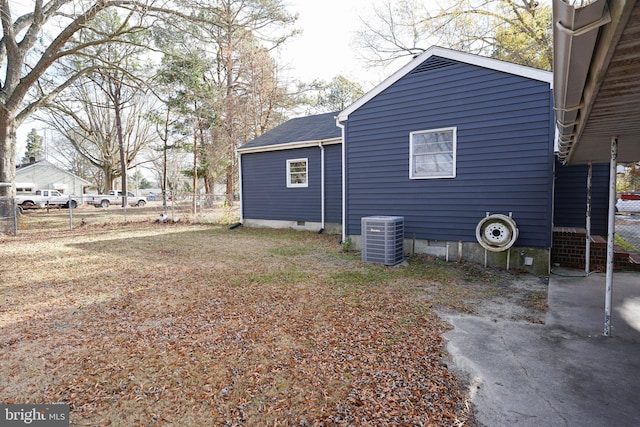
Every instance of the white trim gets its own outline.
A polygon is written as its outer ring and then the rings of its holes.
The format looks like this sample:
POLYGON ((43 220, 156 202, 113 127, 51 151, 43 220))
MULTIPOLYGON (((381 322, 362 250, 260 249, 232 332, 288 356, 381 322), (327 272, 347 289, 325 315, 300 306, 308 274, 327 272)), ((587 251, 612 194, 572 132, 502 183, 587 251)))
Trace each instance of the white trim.
POLYGON ((343 140, 339 138, 333 138, 321 140, 302 141, 278 144, 274 144, 265 146, 242 148, 238 148, 236 151, 242 154, 273 151, 285 150, 301 148, 305 148, 316 147, 320 144, 325 145, 336 144, 340 144, 343 140))
POLYGON ((286 159, 286 184, 287 188, 304 188, 308 187, 309 181, 309 165, 308 158, 297 158, 293 159, 286 159), (290 165, 295 162, 305 162, 305 172, 306 178, 304 183, 291 183, 291 172, 290 165))
POLYGON ((477 66, 541 81, 547 83, 552 87, 553 81, 553 73, 551 72, 511 63, 491 58, 444 48, 436 46, 432 46, 411 61, 340 113, 337 118, 340 122, 348 120, 349 115, 355 111, 420 65, 427 59, 432 56, 437 56, 477 66))
POLYGON ((456 163, 457 155, 457 127, 448 127, 444 128, 430 129, 410 132, 409 137, 409 178, 413 180, 418 179, 438 179, 455 178, 457 173, 456 163), (452 152, 453 156, 452 161, 452 174, 448 175, 418 176, 414 176, 414 170, 413 163, 414 153, 413 136, 417 134, 422 134, 440 132, 444 131, 452 131, 452 152))

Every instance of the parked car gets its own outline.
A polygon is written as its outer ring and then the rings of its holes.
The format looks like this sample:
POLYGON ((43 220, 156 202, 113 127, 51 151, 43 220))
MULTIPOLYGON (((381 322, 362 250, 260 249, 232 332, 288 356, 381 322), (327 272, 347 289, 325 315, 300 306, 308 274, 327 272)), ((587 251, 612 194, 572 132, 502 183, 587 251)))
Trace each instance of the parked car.
POLYGON ((634 193, 623 193, 625 194, 620 194, 616 204, 616 212, 635 213, 640 212, 640 194, 634 193))

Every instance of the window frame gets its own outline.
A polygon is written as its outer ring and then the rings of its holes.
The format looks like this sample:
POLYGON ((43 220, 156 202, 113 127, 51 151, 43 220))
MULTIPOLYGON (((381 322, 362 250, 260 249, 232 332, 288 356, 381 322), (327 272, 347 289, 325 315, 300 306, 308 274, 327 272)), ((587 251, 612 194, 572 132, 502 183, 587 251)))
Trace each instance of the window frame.
POLYGON ((287 188, 304 188, 308 187, 309 181, 309 163, 308 158, 297 158, 293 159, 286 159, 286 184, 287 188), (298 162, 305 162, 305 178, 306 178, 304 183, 296 183, 292 182, 291 177, 292 177, 291 172, 291 164, 298 162))
MULTIPOLYGON (((410 132, 409 137, 409 179, 432 179, 455 178, 457 173, 457 127, 444 127, 446 128, 441 128, 422 130, 410 132), (452 156, 452 169, 450 174, 444 175, 417 175, 414 171, 415 156, 414 151, 414 136, 424 134, 440 132, 444 132, 445 131, 452 131, 452 148, 451 152, 452 156)), ((433 154, 445 153, 444 152, 434 153, 433 154)))

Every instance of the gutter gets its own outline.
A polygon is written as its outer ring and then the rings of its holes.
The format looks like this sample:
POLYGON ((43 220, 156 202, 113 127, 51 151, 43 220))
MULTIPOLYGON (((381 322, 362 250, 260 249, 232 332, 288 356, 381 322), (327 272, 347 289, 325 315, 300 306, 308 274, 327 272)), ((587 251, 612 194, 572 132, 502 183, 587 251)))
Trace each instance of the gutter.
POLYGON ((317 140, 293 142, 263 146, 243 148, 238 148, 236 152, 244 154, 251 153, 273 151, 286 150, 300 148, 307 148, 316 146, 319 144, 327 145, 332 144, 337 144, 342 142, 340 138, 330 138, 317 140))
POLYGON ((572 153, 573 146, 578 137, 577 132, 579 126, 584 117, 584 92, 601 27, 611 22, 611 18, 606 0, 597 0, 587 5, 577 8, 566 3, 562 0, 553 0, 553 21, 554 57, 553 62, 554 76, 554 108, 558 133, 558 153, 563 163, 567 163, 572 153))

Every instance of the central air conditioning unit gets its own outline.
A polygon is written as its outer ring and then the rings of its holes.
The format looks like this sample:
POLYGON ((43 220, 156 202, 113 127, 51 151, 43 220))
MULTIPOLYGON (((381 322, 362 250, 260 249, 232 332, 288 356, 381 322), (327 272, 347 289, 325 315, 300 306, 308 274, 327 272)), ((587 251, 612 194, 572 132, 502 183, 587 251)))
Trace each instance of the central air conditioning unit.
POLYGON ((386 265, 395 265, 401 263, 404 259, 404 217, 396 216, 371 216, 361 218, 362 246, 362 261, 370 263, 378 263, 386 265))

